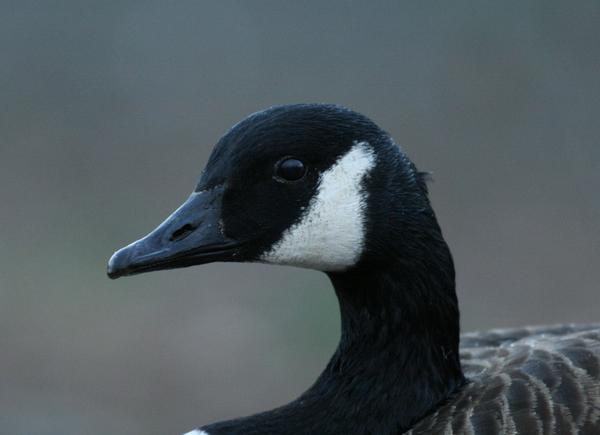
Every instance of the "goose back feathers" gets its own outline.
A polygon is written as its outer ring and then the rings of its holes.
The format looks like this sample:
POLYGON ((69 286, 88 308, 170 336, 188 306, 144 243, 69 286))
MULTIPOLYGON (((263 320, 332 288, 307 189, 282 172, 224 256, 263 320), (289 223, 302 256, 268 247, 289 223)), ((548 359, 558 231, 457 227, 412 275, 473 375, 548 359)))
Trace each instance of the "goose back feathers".
POLYGON ((474 435, 495 434, 517 435, 576 434, 587 435, 600 434, 600 325, 562 325, 547 327, 504 329, 481 333, 471 333, 462 335, 461 360, 468 383, 442 405, 415 425, 407 434, 412 435, 437 434, 449 435, 470 434, 474 435))

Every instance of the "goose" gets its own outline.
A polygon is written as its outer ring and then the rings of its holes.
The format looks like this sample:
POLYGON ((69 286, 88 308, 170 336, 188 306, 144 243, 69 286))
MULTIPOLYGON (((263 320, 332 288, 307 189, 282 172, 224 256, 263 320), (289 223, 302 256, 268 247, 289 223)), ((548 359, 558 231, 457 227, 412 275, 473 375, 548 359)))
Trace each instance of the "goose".
POLYGON ((297 104, 272 107, 255 113, 233 126, 217 143, 192 194, 173 214, 147 236, 115 252, 108 262, 109 278, 217 262, 254 262, 310 268, 327 274, 338 297, 342 332, 336 351, 315 383, 291 403, 259 414, 198 427, 187 435, 317 435, 468 434, 479 435, 512 434, 600 434, 600 324, 513 328, 460 335, 453 260, 428 198, 427 174, 420 172, 392 138, 367 117, 346 108, 328 104, 297 104))

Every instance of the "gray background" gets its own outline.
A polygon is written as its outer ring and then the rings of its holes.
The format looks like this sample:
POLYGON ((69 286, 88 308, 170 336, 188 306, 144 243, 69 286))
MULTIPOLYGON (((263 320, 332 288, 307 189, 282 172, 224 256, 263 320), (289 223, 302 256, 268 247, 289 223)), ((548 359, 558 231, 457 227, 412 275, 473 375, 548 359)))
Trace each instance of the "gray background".
POLYGON ((148 232, 190 193, 213 145, 227 128, 249 113, 274 104, 297 102, 337 102, 365 113, 389 131, 423 170, 433 171, 432 200, 456 260, 463 330, 539 323, 599 320, 600 115, 600 2, 508 1, 439 2, 123 1, 72 1, 0 2, 0 243, 0 433, 11 435, 177 434, 207 422, 258 411, 292 399, 313 381, 335 347, 339 328, 336 301, 326 277, 313 271, 255 265, 214 265, 114 281, 105 278, 105 264, 112 251, 148 232))

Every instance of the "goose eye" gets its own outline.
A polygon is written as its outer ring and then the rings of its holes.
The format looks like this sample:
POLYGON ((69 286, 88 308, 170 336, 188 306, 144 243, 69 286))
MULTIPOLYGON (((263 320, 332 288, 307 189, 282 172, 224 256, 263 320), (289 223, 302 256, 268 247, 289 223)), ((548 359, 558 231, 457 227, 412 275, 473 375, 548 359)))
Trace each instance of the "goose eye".
POLYGON ((305 166, 302 161, 294 158, 287 158, 277 163, 275 172, 278 178, 288 181, 296 181, 302 178, 305 174, 306 170, 305 166))

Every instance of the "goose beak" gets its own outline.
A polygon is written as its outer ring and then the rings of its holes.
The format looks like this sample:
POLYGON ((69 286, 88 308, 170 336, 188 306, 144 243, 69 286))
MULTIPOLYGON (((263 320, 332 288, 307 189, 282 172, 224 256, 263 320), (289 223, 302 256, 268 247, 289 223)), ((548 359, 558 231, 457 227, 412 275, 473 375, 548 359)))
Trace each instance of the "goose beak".
POLYGON ((143 238, 115 252, 108 262, 107 273, 111 279, 152 271, 185 267, 217 261, 226 261, 235 258, 241 244, 224 235, 220 223, 223 187, 219 186, 208 191, 195 192, 178 209, 153 231, 143 238))

